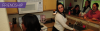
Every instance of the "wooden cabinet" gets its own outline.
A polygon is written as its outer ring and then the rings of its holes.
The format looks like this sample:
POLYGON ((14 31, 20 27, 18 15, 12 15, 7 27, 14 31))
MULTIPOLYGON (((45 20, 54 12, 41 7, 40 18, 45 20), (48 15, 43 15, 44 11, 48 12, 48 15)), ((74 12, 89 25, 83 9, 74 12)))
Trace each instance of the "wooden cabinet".
MULTIPOLYGON (((6 8, 7 12, 7 14, 18 14, 18 8, 6 8)), ((5 2, 17 2, 17 0, 5 0, 5 2)))
POLYGON ((56 9, 57 0, 43 0, 43 11, 52 10, 56 9))
MULTIPOLYGON (((43 0, 43 11, 53 10, 56 9, 57 0, 43 0)), ((18 14, 18 8, 6 8, 7 12, 7 14, 18 14)), ((17 0, 5 0, 5 2, 17 2, 17 0)))

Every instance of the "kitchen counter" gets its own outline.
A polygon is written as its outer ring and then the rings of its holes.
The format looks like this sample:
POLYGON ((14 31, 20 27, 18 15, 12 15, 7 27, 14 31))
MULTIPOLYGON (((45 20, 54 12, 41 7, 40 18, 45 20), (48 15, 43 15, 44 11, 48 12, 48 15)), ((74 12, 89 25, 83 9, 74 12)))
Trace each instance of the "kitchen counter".
POLYGON ((84 20, 83 17, 73 16, 75 15, 70 15, 66 14, 68 22, 67 23, 68 26, 70 22, 71 23, 73 24, 77 21, 78 22, 82 22, 84 26, 85 24, 87 27, 86 31, 87 30, 89 30, 87 29, 95 31, 99 31, 100 23, 100 22, 96 21, 91 21, 93 20, 89 19, 84 20))
POLYGON ((74 16, 76 15, 71 15, 65 14, 72 17, 73 17, 86 21, 94 23, 100 25, 100 22, 98 21, 94 21, 90 19, 86 19, 86 20, 82 18, 84 17, 74 16))

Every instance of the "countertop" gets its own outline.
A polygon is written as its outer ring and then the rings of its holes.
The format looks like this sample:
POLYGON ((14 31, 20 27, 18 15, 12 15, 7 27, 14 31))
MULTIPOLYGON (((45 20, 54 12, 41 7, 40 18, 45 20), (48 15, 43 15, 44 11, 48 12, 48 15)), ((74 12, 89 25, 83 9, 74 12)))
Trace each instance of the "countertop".
POLYGON ((82 18, 84 17, 74 16, 76 15, 71 15, 65 14, 69 16, 70 16, 83 20, 94 23, 100 25, 100 22, 98 21, 94 21, 90 19, 86 19, 86 20, 82 18))
MULTIPOLYGON (((66 14, 67 18, 68 21, 72 23, 75 23, 76 21, 80 22, 80 21, 86 25, 87 25, 88 29, 82 31, 92 30, 93 31, 93 30, 98 31, 99 31, 100 23, 100 22, 96 21, 92 21, 91 19, 85 19, 87 20, 83 19, 83 17, 76 16, 74 15, 70 15, 66 14), (72 22, 73 21, 75 22, 72 22)), ((67 24, 68 26, 68 23, 67 24)))

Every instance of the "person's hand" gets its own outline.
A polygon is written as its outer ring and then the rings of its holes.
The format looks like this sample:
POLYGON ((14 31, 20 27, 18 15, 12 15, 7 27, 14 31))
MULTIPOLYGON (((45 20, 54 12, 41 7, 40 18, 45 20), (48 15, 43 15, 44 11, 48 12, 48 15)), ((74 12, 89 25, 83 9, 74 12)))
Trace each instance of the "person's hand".
POLYGON ((73 11, 70 12, 73 13, 73 11))
POLYGON ((74 28, 73 31, 76 31, 74 28))
POLYGON ((81 16, 81 14, 78 15, 81 16))
POLYGON ((84 17, 85 21, 87 19, 85 15, 84 17))
POLYGON ((92 18, 92 20, 96 20, 96 18, 92 18))

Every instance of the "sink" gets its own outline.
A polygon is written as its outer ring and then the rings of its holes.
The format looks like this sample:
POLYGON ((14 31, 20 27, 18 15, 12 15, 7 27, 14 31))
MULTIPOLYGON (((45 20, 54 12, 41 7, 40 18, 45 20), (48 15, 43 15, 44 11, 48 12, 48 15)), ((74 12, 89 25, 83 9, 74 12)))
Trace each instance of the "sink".
POLYGON ((72 26, 74 25, 68 25, 68 26, 73 28, 79 31, 85 30, 85 28, 81 28, 83 27, 76 25, 72 26))

